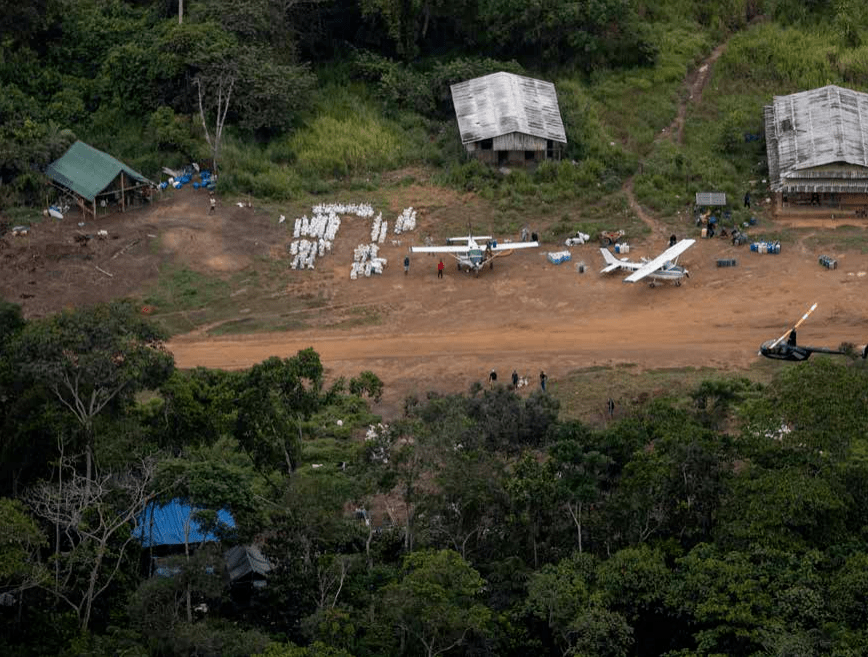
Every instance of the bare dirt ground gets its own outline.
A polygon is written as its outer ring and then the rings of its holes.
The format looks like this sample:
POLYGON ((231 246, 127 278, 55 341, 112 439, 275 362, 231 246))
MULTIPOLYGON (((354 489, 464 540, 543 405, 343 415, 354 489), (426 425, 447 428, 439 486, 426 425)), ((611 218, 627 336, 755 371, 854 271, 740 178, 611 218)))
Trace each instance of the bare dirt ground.
MULTIPOLYGON (((760 255, 722 239, 700 240, 681 257, 691 276, 681 287, 622 283, 623 275, 600 276, 603 260, 595 243, 570 248, 573 261, 559 265, 548 264, 544 253, 565 248, 558 243, 500 258, 478 278, 458 272, 450 259, 443 280, 436 279, 437 257, 413 256, 409 276, 400 266, 410 244, 421 244, 424 234, 442 235, 443 208, 462 208, 472 215, 474 198, 421 184, 392 191, 389 207, 375 207, 391 224, 405 206, 418 208, 417 230, 385 244, 381 254, 390 261, 383 275, 351 281, 349 274, 354 246, 370 241, 370 220, 345 218, 332 254, 318 261, 315 272, 290 271, 286 251, 295 214, 279 226, 276 214, 225 203, 214 217, 207 217, 207 196, 187 188, 145 210, 106 216, 79 228, 74 221, 44 221, 24 237, 0 236, 0 297, 21 304, 27 317, 37 317, 65 308, 140 293, 156 280, 160 266, 170 262, 218 277, 247 271, 255 261, 267 260, 278 267, 285 284, 276 296, 278 305, 304 297, 324 300, 317 321, 300 330, 217 337, 204 328, 173 338, 169 345, 179 367, 246 368, 270 356, 286 357, 311 346, 320 354, 330 379, 371 369, 385 381, 386 394, 377 411, 387 417, 398 412, 407 394, 466 391, 474 381, 485 381, 491 368, 505 381, 514 367, 536 387, 540 370, 548 372, 552 389, 574 369, 632 363, 640 369, 698 367, 740 370, 756 362, 759 343, 782 334, 815 300, 820 306, 800 332, 800 342, 816 345, 865 342, 868 259, 858 250, 823 249, 840 262, 836 271, 820 267, 817 252, 803 241, 783 244, 781 255, 760 255), (737 259, 737 267, 717 268, 717 259, 737 259), (95 237, 100 228, 110 232, 105 241, 95 237), (579 274, 576 265, 583 260, 589 267, 579 274), (333 321, 338 316, 362 321, 333 321)), ((634 210, 653 228, 648 243, 631 243, 630 257, 655 256, 667 246, 668 232, 636 204, 626 185, 634 210)), ((244 287, 230 293, 247 319, 276 311, 244 306, 244 287)), ((708 75, 706 67, 687 79, 695 102, 708 75)), ((696 227, 686 225, 679 237, 698 236, 696 227)), ((678 135, 682 110, 670 130, 678 135)))
MULTIPOLYGON (((179 367, 246 368, 270 356, 287 357, 309 346, 318 351, 331 378, 372 370, 384 380, 387 392, 379 411, 385 415, 396 412, 407 394, 466 391, 474 381, 484 381, 493 367, 504 381, 514 367, 535 386, 540 369, 547 371, 552 386, 575 369, 633 363, 642 368, 711 367, 729 370, 745 368, 755 361, 759 343, 780 334, 816 300, 820 306, 800 333, 802 343, 824 345, 865 341, 868 260, 858 252, 829 252, 840 261, 836 271, 818 266, 817 253, 799 244, 783 244, 781 255, 760 255, 721 239, 701 240, 681 258, 691 275, 682 287, 623 283, 621 274, 601 276, 602 258, 595 243, 570 248, 573 261, 556 266, 547 262, 544 252, 563 248, 553 243, 500 258, 477 278, 461 272, 450 262, 441 281, 436 278, 437 257, 413 256, 409 276, 399 266, 411 243, 421 243, 423 234, 437 231, 436 218, 420 214, 416 231, 382 248, 390 263, 382 276, 349 280, 352 249, 369 237, 370 220, 345 218, 333 253, 318 261, 316 272, 284 271, 287 289, 298 295, 316 292, 329 301, 322 311, 322 328, 213 338, 204 329, 176 337, 168 344, 179 367), (376 312, 377 319, 346 328, 328 328, 328 315, 355 308, 376 312), (717 268, 717 259, 737 258, 737 267, 717 268), (584 274, 576 270, 581 260, 589 265, 584 274)), ((279 226, 275 216, 229 205, 207 218, 205 197, 182 190, 173 200, 143 211, 111 216, 80 229, 67 223, 43 222, 24 237, 4 236, 0 254, 3 271, 0 293, 7 300, 22 304, 27 316, 34 317, 68 307, 137 293, 156 275, 158 265, 168 259, 215 275, 244 270, 254 258, 272 258, 287 266, 285 245, 291 238, 290 222, 279 226), (111 235, 107 240, 90 239, 83 247, 74 241, 79 231, 93 234, 104 225, 111 235)), ((654 236, 649 243, 631 245, 630 258, 656 255, 668 245, 654 236)), ((402 190, 402 204, 424 207, 429 190, 419 187, 402 190)))

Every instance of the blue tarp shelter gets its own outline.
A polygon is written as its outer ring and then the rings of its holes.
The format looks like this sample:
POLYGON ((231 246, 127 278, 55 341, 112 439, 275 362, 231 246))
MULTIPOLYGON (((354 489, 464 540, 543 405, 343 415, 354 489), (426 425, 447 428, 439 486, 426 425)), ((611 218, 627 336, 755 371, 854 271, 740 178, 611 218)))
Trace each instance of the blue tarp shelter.
MULTIPOLYGON (((143 547, 152 547, 201 543, 205 541, 219 541, 218 537, 212 532, 203 532, 194 516, 201 509, 174 499, 170 503, 163 505, 151 504, 139 517, 139 524, 133 535, 139 539, 143 547)), ((235 528, 235 522, 228 510, 220 510, 217 515, 221 524, 231 528, 235 528)))

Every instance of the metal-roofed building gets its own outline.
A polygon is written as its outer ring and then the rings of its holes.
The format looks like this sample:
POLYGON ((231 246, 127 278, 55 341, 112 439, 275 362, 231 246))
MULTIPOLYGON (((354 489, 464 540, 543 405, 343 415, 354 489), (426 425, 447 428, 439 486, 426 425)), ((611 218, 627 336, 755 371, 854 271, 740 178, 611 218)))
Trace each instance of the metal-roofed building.
POLYGON ((830 85, 785 96, 775 96, 772 104, 764 107, 764 115, 770 182, 770 187, 776 194, 777 208, 801 204, 837 208, 868 206, 868 94, 830 85))
POLYGON ((95 219, 98 205, 104 207, 110 202, 118 204, 122 212, 132 203, 146 199, 154 183, 113 157, 80 141, 75 141, 65 154, 46 167, 45 173, 53 185, 74 199, 83 214, 91 214, 95 219))
POLYGON ((567 142, 554 85, 551 83, 505 72, 499 72, 452 85, 451 92, 462 142, 468 154, 484 162, 494 164, 532 164, 547 159, 559 159, 567 142))
POLYGON ((258 547, 251 545, 245 546, 236 546, 223 553, 230 582, 234 584, 248 582, 255 588, 262 588, 265 584, 265 579, 273 567, 258 547))

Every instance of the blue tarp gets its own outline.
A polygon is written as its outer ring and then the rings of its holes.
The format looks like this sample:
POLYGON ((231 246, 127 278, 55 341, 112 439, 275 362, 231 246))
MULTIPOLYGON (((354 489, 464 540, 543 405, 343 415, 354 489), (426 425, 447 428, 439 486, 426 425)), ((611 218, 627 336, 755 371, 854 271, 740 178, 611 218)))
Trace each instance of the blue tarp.
MULTIPOLYGON (((212 532, 205 534, 199 526, 194 517, 195 511, 202 510, 177 500, 173 501, 163 506, 152 504, 139 516, 139 524, 133 535, 140 540, 143 547, 171 545, 195 544, 204 541, 219 541, 218 537, 212 532)), ((235 528, 235 522, 228 510, 220 510, 217 515, 221 524, 231 528, 235 528)))

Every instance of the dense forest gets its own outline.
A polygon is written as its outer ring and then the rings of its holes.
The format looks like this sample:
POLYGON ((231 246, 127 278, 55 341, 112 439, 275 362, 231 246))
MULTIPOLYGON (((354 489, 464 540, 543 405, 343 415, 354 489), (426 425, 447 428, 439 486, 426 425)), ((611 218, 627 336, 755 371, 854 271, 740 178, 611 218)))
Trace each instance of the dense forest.
POLYGON ((768 386, 735 377, 706 380, 683 398, 651 398, 597 426, 559 419, 558 402, 546 392, 477 385, 462 395, 407 398, 402 415, 385 426, 368 409, 383 385, 371 371, 325 386, 320 358, 311 349, 286 359, 272 358, 245 371, 176 370, 158 332, 129 303, 117 302, 26 322, 13 304, 0 306, 0 424, 2 449, 0 645, 4 654, 245 655, 637 655, 863 655, 868 649, 866 583, 868 560, 868 460, 866 456, 868 374, 861 360, 818 359, 780 370, 768 386), (157 556, 141 542, 144 508, 175 500, 194 506, 197 526, 217 536, 157 556), (272 567, 262 588, 232 586, 222 558, 226 549, 257 544, 272 567))
POLYGON ((0 5, 0 209, 16 218, 22 203, 44 208, 46 187, 39 172, 77 138, 114 155, 156 181, 162 168, 211 159, 201 117, 214 129, 218 97, 229 98, 220 160, 223 166, 222 191, 278 200, 342 190, 375 190, 381 173, 411 165, 430 166, 441 183, 507 200, 504 210, 577 199, 596 202, 635 173, 636 192, 644 206, 669 213, 678 207, 680 192, 710 187, 738 194, 745 177, 762 177, 763 142, 742 140, 743 133, 761 134, 762 107, 772 96, 830 83, 862 89, 868 82, 868 10, 863 2, 848 0, 584 0, 580 1, 438 0, 135 0, 1 0, 0 5), (458 137, 448 85, 501 69, 555 82, 568 141, 565 163, 507 177, 465 160, 458 137), (704 97, 705 110, 688 117, 683 144, 674 150, 654 138, 674 117, 686 74, 724 41, 730 46, 715 69, 713 87, 704 97))
MULTIPOLYGON (((477 384, 463 395, 407 398, 401 416, 384 421, 370 410, 384 389, 375 371, 326 384, 319 356, 310 350, 240 371, 178 370, 164 346, 165 334, 128 303, 120 302, 27 320, 16 305, 0 302, 0 650, 7 655, 234 655, 363 657, 379 655, 854 656, 868 654, 868 374, 863 361, 820 358, 780 369, 768 385, 733 376, 708 379, 685 396, 651 398, 596 425, 562 417, 553 394, 477 384), (219 540, 192 541, 159 556, 141 540, 144 510, 176 500, 195 508, 196 527, 219 540), (263 586, 240 590, 228 577, 223 556, 230 547, 257 545, 271 565, 263 586)), ((439 183, 477 192, 509 212, 570 201, 612 212, 606 200, 630 176, 644 206, 673 214, 690 192, 708 185, 738 194, 746 177, 762 177, 763 142, 742 137, 761 132, 761 107, 771 96, 829 83, 868 88, 868 4, 855 0, 334 0, 0 0, 0 209, 6 218, 37 220, 47 194, 41 170, 78 137, 157 179, 161 168, 213 158, 203 131, 230 90, 219 190, 277 200, 376 187, 382 172, 410 165, 430 166, 439 183), (555 81, 568 139, 566 160, 508 176, 464 160, 452 113, 449 84, 502 69, 555 81), (688 116, 682 145, 655 139, 674 115, 685 77, 717 45, 728 42, 700 111, 688 116)))

